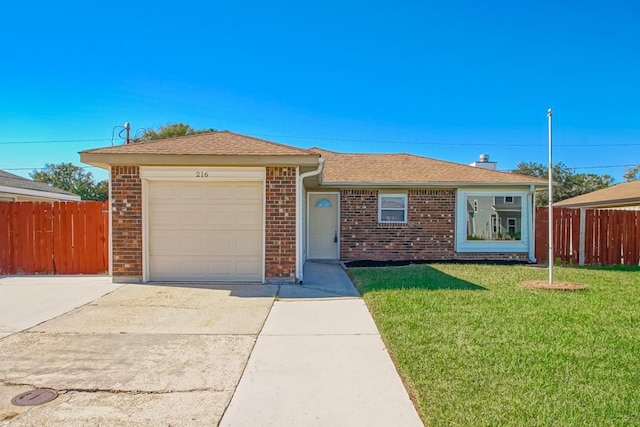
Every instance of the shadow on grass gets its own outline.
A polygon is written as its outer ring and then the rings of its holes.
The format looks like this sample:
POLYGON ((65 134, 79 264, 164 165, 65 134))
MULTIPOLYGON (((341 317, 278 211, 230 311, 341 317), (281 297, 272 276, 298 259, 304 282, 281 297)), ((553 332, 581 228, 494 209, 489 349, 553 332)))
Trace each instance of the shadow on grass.
POLYGON ((358 290, 361 294, 381 290, 406 289, 443 290, 465 290, 467 291, 488 290, 483 287, 447 274, 430 266, 422 264, 398 267, 354 268, 349 268, 348 273, 358 290))

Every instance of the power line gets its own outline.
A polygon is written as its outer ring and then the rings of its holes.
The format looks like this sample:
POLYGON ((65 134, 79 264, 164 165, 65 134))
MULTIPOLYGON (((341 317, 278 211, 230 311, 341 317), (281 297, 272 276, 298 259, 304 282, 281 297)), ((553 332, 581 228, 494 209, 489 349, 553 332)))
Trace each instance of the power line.
MULTIPOLYGON (((498 143, 460 143, 438 142, 416 141, 383 140, 367 139, 353 139, 347 138, 325 137, 302 136, 247 133, 247 135, 256 137, 283 138, 305 140, 331 141, 350 142, 376 143, 395 144, 427 145, 440 146, 473 146, 496 147, 535 147, 535 144, 520 144, 498 143)), ((15 141, 0 141, 0 145, 31 144, 77 143, 84 142, 93 142, 112 141, 108 138, 102 138, 100 139, 86 139, 64 140, 37 140, 15 141)), ((640 143, 629 143, 625 144, 619 143, 608 143, 606 144, 555 144, 556 147, 627 147, 640 146, 640 143)))
POLYGON ((70 143, 87 142, 91 142, 110 141, 110 139, 88 139, 66 140, 49 140, 27 141, 0 141, 0 145, 24 144, 38 144, 61 143, 70 143))
MULTIPOLYGON (((532 147, 537 146, 534 144, 517 144, 495 143, 454 143, 436 142, 414 141, 377 140, 365 139, 352 139, 344 138, 322 137, 293 136, 289 135, 258 134, 246 134, 256 137, 282 138, 331 141, 352 142, 378 143, 401 144, 430 145, 455 146, 484 146, 507 147, 532 147)), ((605 144, 553 144, 557 147, 611 147, 640 146, 640 143, 622 144, 612 144, 609 143, 605 144)), ((547 145, 540 145, 541 148, 547 145)))
MULTIPOLYGON (((44 167, 32 167, 34 168, 26 167, 16 167, 6 168, 0 167, 0 170, 9 171, 17 171, 30 170, 28 171, 35 170, 45 170, 48 168, 44 167)), ((81 166, 73 165, 78 167, 81 169, 103 169, 96 166, 81 166)))

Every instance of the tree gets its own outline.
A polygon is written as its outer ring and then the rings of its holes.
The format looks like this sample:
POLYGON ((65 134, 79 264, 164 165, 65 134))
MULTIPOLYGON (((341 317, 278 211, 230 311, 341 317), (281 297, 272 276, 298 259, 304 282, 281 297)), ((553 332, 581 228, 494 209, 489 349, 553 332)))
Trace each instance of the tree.
POLYGON ((640 164, 636 165, 638 166, 627 168, 623 176, 627 182, 633 181, 640 180, 640 164))
POLYGON ((43 170, 34 170, 30 175, 34 181, 42 182, 63 190, 71 192, 80 196, 82 200, 94 200, 103 201, 108 199, 108 182, 104 180, 96 183, 91 172, 85 172, 82 167, 77 166, 70 163, 62 163, 58 164, 46 164, 43 170))
MULTIPOLYGON (((553 166, 553 174, 554 188, 553 201, 556 202, 601 189, 610 186, 615 180, 609 175, 586 174, 584 173, 576 174, 573 169, 567 167, 564 163, 560 162, 553 166)), ((548 179, 548 167, 542 164, 533 162, 520 162, 512 172, 544 179, 548 179)), ((539 207, 548 205, 548 190, 537 192, 536 203, 539 207)))
POLYGON ((150 129, 145 131, 139 139, 140 140, 156 140, 181 136, 191 135, 215 131, 215 129, 203 129, 197 130, 188 124, 180 123, 173 123, 175 124, 160 125, 157 130, 150 129))

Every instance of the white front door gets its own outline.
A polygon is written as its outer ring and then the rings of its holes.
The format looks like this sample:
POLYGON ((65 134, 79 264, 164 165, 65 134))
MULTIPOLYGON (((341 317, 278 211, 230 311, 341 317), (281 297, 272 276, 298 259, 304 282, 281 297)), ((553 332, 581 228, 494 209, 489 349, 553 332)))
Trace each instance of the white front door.
POLYGON ((339 258, 338 213, 338 193, 309 193, 308 198, 308 259, 330 259, 334 260, 339 258))

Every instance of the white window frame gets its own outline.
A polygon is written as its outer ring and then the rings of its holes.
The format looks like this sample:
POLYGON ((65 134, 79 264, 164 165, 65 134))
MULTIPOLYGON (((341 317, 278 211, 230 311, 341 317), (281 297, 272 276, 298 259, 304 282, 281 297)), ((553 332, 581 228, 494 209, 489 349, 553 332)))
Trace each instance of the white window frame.
POLYGON ((504 204, 514 204, 515 201, 514 196, 504 196, 504 204), (510 198, 511 200, 509 201, 506 199, 510 198))
POLYGON ((389 224, 402 224, 408 222, 408 195, 400 193, 379 193, 378 198, 378 223, 389 224), (382 208, 382 199, 386 197, 389 198, 402 198, 404 201, 404 209, 394 208, 382 208), (393 221, 383 220, 382 215, 383 210, 387 211, 390 210, 398 211, 402 210, 404 214, 404 221, 393 221))
POLYGON ((514 229, 514 233, 516 233, 517 227, 517 219, 515 218, 507 218, 507 233, 509 233, 511 232, 510 228, 513 227, 514 229))
POLYGON ((530 228, 530 224, 532 216, 531 201, 531 196, 527 190, 518 191, 516 190, 504 190, 498 189, 490 190, 470 189, 460 189, 457 191, 456 204, 456 251, 459 252, 471 253, 476 252, 480 253, 503 252, 530 252, 530 245, 532 242, 530 228), (521 197, 521 240, 467 240, 467 223, 468 209, 467 200, 485 196, 494 196, 502 197, 506 196, 521 197))

